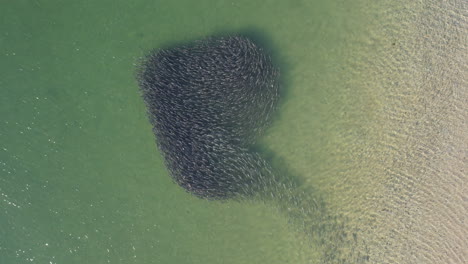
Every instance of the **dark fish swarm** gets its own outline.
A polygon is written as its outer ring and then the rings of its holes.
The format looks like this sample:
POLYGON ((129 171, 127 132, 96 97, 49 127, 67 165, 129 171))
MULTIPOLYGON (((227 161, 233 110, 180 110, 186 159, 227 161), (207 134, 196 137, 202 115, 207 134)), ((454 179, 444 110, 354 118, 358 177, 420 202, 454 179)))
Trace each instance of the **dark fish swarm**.
POLYGON ((156 50, 146 57, 141 64, 138 74, 138 80, 159 147, 162 152, 171 175, 175 181, 189 192, 203 198, 214 199, 223 199, 252 194, 258 186, 259 181, 264 182, 271 172, 269 164, 256 153, 248 149, 265 130, 277 105, 279 94, 279 73, 263 50, 246 37, 238 36, 228 36, 197 41, 192 44, 163 50, 156 50))
POLYGON ((323 199, 312 192, 304 191, 301 186, 285 173, 277 171, 257 153, 249 149, 268 126, 278 101, 279 73, 262 49, 245 37, 237 36, 210 38, 184 46, 154 51, 144 59, 139 68, 138 80, 158 144, 173 179, 190 193, 202 198, 211 199, 219 199, 253 197, 267 202, 274 201, 278 209, 287 215, 290 222, 305 233, 314 252, 322 252, 310 262, 319 263, 367 263, 369 258, 366 250, 356 250, 356 248, 366 248, 356 236, 349 233, 344 223, 344 218, 329 212, 323 199))

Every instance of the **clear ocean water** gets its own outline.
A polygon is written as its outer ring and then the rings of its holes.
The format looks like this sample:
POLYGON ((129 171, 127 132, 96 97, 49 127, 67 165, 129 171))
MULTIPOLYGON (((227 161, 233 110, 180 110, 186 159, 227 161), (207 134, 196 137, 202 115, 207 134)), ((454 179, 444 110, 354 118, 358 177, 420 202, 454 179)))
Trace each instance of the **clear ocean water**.
POLYGON ((465 1, 372 1, 368 0, 258 1, 167 1, 98 1, 21 0, 0 2, 0 264, 25 263, 162 263, 166 264, 317 263, 468 263, 467 135, 467 53, 467 5, 465 1), (295 220, 272 205, 254 201, 205 201, 192 196, 172 182, 157 148, 135 78, 136 64, 148 51, 221 33, 247 32, 260 33, 281 71, 282 97, 275 121, 259 145, 273 156, 272 162, 302 182, 302 188, 324 213, 301 221, 328 228, 302 233, 295 220), (325 254, 318 241, 339 246, 337 254, 325 254), (334 225, 319 225, 325 221, 333 221, 334 225), (348 236, 332 235, 344 230, 348 236))

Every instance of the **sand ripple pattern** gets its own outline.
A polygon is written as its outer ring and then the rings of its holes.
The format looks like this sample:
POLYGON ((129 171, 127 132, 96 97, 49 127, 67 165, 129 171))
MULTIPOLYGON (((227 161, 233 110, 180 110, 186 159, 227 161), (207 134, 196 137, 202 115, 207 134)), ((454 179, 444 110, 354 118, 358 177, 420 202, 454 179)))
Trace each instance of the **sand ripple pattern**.
POLYGON ((365 232, 371 253, 370 257, 371 263, 468 263, 468 179, 467 175, 468 111, 467 107, 468 97, 468 52, 467 1, 428 1, 413 3, 396 1, 375 9, 386 10, 378 15, 380 23, 369 37, 377 46, 381 46, 380 57, 370 59, 376 65, 369 69, 369 75, 376 76, 374 87, 381 92, 378 98, 381 108, 377 114, 382 129, 377 139, 376 154, 382 177, 378 179, 384 191, 374 196, 374 206, 379 208, 374 215, 372 227, 365 232))

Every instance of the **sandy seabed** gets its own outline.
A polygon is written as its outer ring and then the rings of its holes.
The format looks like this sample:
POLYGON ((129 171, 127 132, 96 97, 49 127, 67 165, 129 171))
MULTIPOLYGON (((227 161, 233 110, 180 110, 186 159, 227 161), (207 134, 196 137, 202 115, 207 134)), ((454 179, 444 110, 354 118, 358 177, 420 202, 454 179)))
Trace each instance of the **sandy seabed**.
POLYGON ((397 1, 360 1, 352 4, 359 5, 363 21, 358 31, 346 33, 341 56, 345 57, 344 62, 330 64, 342 73, 324 77, 325 85, 312 81, 311 70, 304 70, 303 82, 295 85, 304 98, 286 106, 293 108, 289 124, 285 126, 290 135, 286 140, 278 139, 270 144, 281 144, 274 150, 286 157, 287 162, 312 186, 316 186, 326 194, 330 208, 346 219, 349 230, 360 241, 350 251, 366 257, 368 263, 468 263, 468 199, 467 195, 468 89, 467 79, 468 73, 468 29, 466 1, 429 1, 419 2, 397 1), (314 122, 310 116, 315 110, 310 90, 315 88, 325 91, 321 95, 325 111, 320 112, 324 117, 314 122), (332 96, 326 98, 327 90, 332 96))
POLYGON ((380 131, 373 135, 375 144, 367 153, 374 164, 373 169, 375 173, 368 172, 369 181, 379 186, 378 191, 368 195, 364 206, 375 211, 365 219, 367 227, 357 227, 364 236, 372 263, 468 263, 468 195, 467 185, 468 99, 467 83, 468 41, 467 5, 465 1, 428 1, 413 3, 402 1, 387 3, 386 11, 376 15, 380 23, 372 25, 369 46, 380 46, 379 56, 369 59, 373 64, 366 63, 360 70, 368 73, 369 86, 379 87, 373 92, 376 98, 380 131))

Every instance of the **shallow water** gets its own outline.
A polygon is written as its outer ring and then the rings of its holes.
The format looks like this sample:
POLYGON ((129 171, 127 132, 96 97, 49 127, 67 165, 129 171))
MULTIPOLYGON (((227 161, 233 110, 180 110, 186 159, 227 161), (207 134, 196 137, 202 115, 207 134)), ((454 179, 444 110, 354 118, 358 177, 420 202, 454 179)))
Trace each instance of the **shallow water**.
POLYGON ((467 123, 467 10, 465 1, 430 1, 411 3, 404 1, 226 1, 84 1, 72 2, 38 1, 13 1, 0 8, 0 57, 0 263, 355 263, 359 261, 373 263, 466 263, 468 258, 466 177, 467 123), (273 203, 204 201, 191 196, 171 182, 156 146, 134 76, 136 61, 150 49, 199 38, 213 33, 247 31, 261 32, 282 73, 283 95, 277 117, 260 146, 264 153, 271 156, 272 164, 297 178, 311 208, 320 208, 318 215, 279 212, 273 203), (317 246, 321 237, 343 246, 338 255, 324 257, 323 247, 317 246), (344 230, 349 235, 342 240, 356 242, 340 244, 336 235, 344 230), (306 225, 324 227, 311 231, 306 225))

